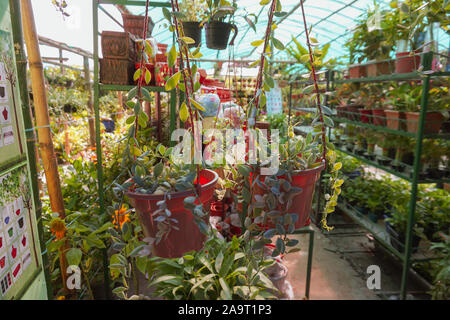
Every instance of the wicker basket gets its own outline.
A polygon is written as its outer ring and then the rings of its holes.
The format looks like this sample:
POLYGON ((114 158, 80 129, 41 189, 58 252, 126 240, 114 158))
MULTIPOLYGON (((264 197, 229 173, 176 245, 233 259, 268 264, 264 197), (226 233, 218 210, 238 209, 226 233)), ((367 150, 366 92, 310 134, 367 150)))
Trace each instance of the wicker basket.
POLYGON ((101 40, 102 52, 104 58, 113 59, 125 59, 129 60, 136 61, 137 57, 136 47, 136 43, 130 33, 126 32, 103 31, 101 36, 101 40))
POLYGON ((135 71, 134 66, 134 62, 130 60, 126 59, 111 59, 105 58, 100 60, 100 82, 104 84, 108 84, 125 85, 133 84, 133 76, 135 71))
MULTIPOLYGON (((135 36, 139 39, 141 39, 142 38, 143 30, 145 22, 145 17, 143 16, 139 16, 122 13, 123 23, 124 28, 126 32, 129 32, 135 36)), ((147 38, 151 36, 154 25, 154 23, 150 17, 148 17, 149 21, 148 20, 147 38)))

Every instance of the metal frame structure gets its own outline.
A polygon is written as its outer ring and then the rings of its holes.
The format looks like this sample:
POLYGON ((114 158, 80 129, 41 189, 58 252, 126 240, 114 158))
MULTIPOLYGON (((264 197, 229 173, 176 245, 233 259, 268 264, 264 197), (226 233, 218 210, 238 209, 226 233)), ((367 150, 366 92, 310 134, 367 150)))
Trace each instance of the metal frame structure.
POLYGON ((340 209, 364 228, 372 232, 373 236, 385 247, 392 253, 402 261, 403 265, 400 293, 402 299, 406 299, 409 270, 413 261, 421 261, 424 259, 412 258, 412 244, 414 220, 418 193, 418 184, 424 184, 450 182, 450 179, 422 180, 419 178, 423 139, 427 138, 434 139, 443 139, 450 140, 450 134, 424 134, 425 117, 427 110, 430 85, 431 78, 440 77, 448 77, 450 72, 431 72, 431 68, 434 52, 429 52, 422 55, 422 63, 424 71, 401 74, 397 74, 387 75, 369 78, 347 79, 343 79, 335 80, 336 72, 330 73, 330 78, 333 89, 338 84, 357 82, 383 82, 409 80, 421 80, 423 88, 421 99, 419 124, 417 134, 407 132, 350 120, 334 116, 332 117, 335 122, 348 123, 356 126, 373 129, 378 131, 416 138, 416 144, 414 154, 414 162, 412 168, 412 178, 395 170, 379 164, 364 157, 336 147, 336 149, 353 157, 373 167, 377 168, 394 175, 411 183, 411 193, 408 210, 408 220, 406 233, 405 250, 404 255, 396 250, 383 235, 384 232, 379 230, 374 223, 370 223, 368 219, 361 218, 354 210, 342 204, 337 205, 340 209))
MULTIPOLYGON (((102 161, 103 157, 101 142, 99 101, 100 94, 100 90, 129 91, 134 86, 128 85, 108 85, 100 84, 99 73, 99 20, 98 18, 100 9, 103 12, 107 11, 100 4, 117 4, 135 6, 145 6, 145 2, 141 1, 113 0, 92 0, 93 31, 93 37, 94 41, 93 46, 94 74, 93 93, 93 101, 95 120, 96 143, 97 165, 98 192, 99 202, 99 215, 104 214, 106 209, 104 195, 105 190, 104 186, 103 169, 102 161)), ((170 130, 175 129, 176 117, 176 90, 170 91, 170 130)), ((146 87, 147 91, 154 92, 158 111, 158 118, 160 121, 161 117, 159 112, 160 108, 160 92, 168 92, 162 87, 146 87)), ((110 284, 109 269, 104 267, 104 273, 106 296, 108 300, 110 297, 110 284)), ((168 7, 171 5, 167 2, 150 2, 150 6, 157 7, 168 7)), ((106 250, 103 250, 103 264, 108 267, 108 258, 106 250)), ((120 25, 120 23, 109 14, 105 14, 120 25)), ((161 136, 160 130, 161 126, 159 124, 159 136, 161 136)))

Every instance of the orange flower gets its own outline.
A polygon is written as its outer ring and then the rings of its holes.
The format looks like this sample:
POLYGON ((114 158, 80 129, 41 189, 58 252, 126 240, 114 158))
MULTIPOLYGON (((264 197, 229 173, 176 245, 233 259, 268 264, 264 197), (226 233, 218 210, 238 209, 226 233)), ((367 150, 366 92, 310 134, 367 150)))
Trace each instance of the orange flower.
POLYGON ((115 214, 111 217, 113 217, 113 222, 116 226, 117 229, 120 225, 121 230, 123 225, 123 224, 130 221, 129 214, 127 213, 127 209, 125 205, 122 205, 122 208, 119 210, 115 210, 115 214))
POLYGON ((59 296, 58 295, 57 300, 65 300, 66 299, 65 296, 59 296))
POLYGON ((60 240, 64 238, 66 230, 65 224, 63 220, 59 218, 56 218, 51 221, 50 226, 51 227, 50 231, 55 235, 57 240, 60 240))

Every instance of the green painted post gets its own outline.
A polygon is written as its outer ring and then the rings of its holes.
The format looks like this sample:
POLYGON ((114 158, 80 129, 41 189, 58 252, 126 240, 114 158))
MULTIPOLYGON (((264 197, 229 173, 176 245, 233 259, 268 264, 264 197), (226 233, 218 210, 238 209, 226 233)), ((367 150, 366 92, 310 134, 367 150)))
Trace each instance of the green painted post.
POLYGON ((10 6, 10 11, 12 26, 12 31, 16 57, 17 76, 18 80, 22 105, 22 115, 25 128, 32 129, 25 132, 31 185, 33 193, 33 201, 35 209, 39 241, 41 248, 44 274, 46 280, 47 294, 49 298, 53 296, 50 276, 48 267, 49 262, 44 239, 43 223, 41 218, 42 214, 42 207, 39 195, 37 164, 35 152, 36 134, 33 129, 33 122, 31 116, 30 104, 27 83, 27 61, 25 53, 21 20, 21 12, 20 1, 9 0, 10 6))
MULTIPOLYGON (((94 41, 93 45, 94 51, 94 95, 93 102, 94 106, 95 122, 96 143, 98 187, 99 207, 99 214, 101 215, 105 214, 104 193, 103 177, 102 156, 101 136, 99 104, 99 64, 98 31, 98 12, 99 0, 93 0, 93 37, 94 41)), ((110 299, 110 286, 109 269, 107 249, 102 250, 103 258, 104 277, 105 285, 105 293, 106 299, 110 299)))
MULTIPOLYGON (((416 140, 415 156, 414 161, 414 168, 412 181, 411 196, 409 206, 409 211, 406 235, 405 252, 404 256, 401 286, 400 293, 401 291, 401 299, 406 299, 408 276, 412 248, 413 228, 415 221, 414 217, 416 208, 418 180, 421 160, 424 126, 427 109, 428 99, 428 94, 430 82, 430 77, 428 74, 423 81, 420 116, 419 121, 419 125, 416 140)), ((430 70, 433 53, 425 53, 423 57, 423 62, 424 70, 430 70)))
POLYGON ((313 253, 314 245, 314 237, 315 233, 313 229, 310 229, 309 236, 310 234, 308 253, 307 272, 305 295, 306 298, 309 299, 310 293, 311 274, 312 268, 313 253))

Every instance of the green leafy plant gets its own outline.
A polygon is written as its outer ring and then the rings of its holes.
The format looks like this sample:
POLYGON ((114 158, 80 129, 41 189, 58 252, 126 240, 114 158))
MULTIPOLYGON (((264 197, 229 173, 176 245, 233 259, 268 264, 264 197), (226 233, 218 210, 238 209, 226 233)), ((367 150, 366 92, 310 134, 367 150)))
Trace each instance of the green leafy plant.
POLYGON ((152 258, 156 272, 154 279, 149 285, 155 287, 155 294, 159 296, 177 300, 204 299, 215 300, 222 299, 226 300, 237 299, 247 300, 252 299, 275 299, 274 293, 278 291, 263 271, 274 263, 273 258, 264 258, 262 249, 256 250, 254 240, 233 237, 232 241, 227 242, 216 237, 210 237, 201 251, 186 253, 183 257, 171 259, 152 258))
MULTIPOLYGON (((300 65, 294 65, 291 67, 286 68, 285 73, 292 75, 299 74, 307 72, 311 72, 310 56, 309 55, 308 49, 301 45, 299 41, 292 37, 292 41, 294 42, 295 46, 290 46, 286 48, 288 55, 296 60, 300 65)), ((330 45, 329 43, 324 45, 320 48, 315 46, 313 53, 314 65, 316 71, 319 71, 323 69, 331 69, 337 66, 338 62, 336 58, 332 58, 325 60, 329 50, 330 45)))

